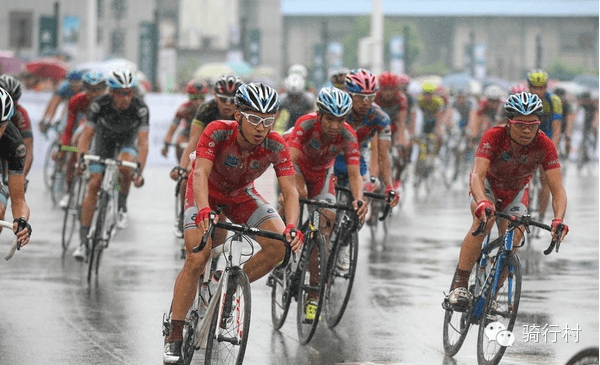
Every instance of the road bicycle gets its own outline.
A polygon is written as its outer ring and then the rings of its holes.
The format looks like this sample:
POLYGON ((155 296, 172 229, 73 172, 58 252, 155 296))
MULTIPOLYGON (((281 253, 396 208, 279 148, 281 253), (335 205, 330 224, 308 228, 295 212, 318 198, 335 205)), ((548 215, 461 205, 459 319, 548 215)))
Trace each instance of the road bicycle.
MULTIPOLYGON (((182 195, 184 192, 183 185, 187 183, 188 178, 186 170, 180 166, 176 166, 171 170, 177 172, 177 176, 175 190, 175 234, 177 238, 183 238, 183 228, 184 210, 183 199, 182 195)), ((184 259, 185 257, 185 247, 186 246, 182 245, 181 250, 181 258, 184 259)))
MULTIPOLYGON (((86 170, 83 174, 76 174, 71 185, 71 189, 68 194, 68 202, 64 213, 62 233, 62 244, 63 252, 68 250, 74 233, 78 223, 80 223, 82 211, 82 205, 85 194, 89 174, 86 170)), ((61 151, 77 152, 77 147, 62 146, 61 151)))
POLYGON ((465 187, 468 183, 469 157, 472 152, 468 142, 468 138, 465 131, 461 131, 459 135, 447 133, 444 143, 440 151, 441 161, 441 173, 444 184, 449 189, 458 182, 462 182, 465 187))
POLYGON ((345 204, 335 204, 327 202, 301 198, 300 202, 301 206, 299 222, 303 222, 298 229, 304 233, 304 244, 300 253, 293 256, 288 265, 272 271, 266 284, 272 287, 271 298, 271 316, 273 324, 275 330, 279 330, 285 322, 288 312, 293 297, 297 302, 297 331, 300 343, 304 345, 310 342, 316 330, 319 320, 324 298, 325 286, 327 278, 327 248, 325 239, 320 231, 322 227, 328 226, 332 224, 321 211, 321 209, 353 211, 353 206, 345 204), (307 318, 306 309, 309 300, 316 302, 316 309, 313 319, 307 318), (310 212, 309 216, 305 221, 303 217, 306 206, 310 212))
MULTIPOLYGON (((7 262, 14 254, 17 250, 20 250, 20 244, 17 239, 15 236, 8 253, 4 257, 7 262)), ((1 220, 0 221, 0 227, 6 228, 12 232, 13 232, 13 223, 7 221, 1 220)))
MULTIPOLYGON (((387 198, 383 192, 383 186, 380 185, 375 192, 369 192, 367 191, 363 192, 363 196, 367 197, 372 199, 370 216, 366 223, 370 227, 371 238, 374 243, 376 239, 379 223, 380 222, 383 229, 383 242, 387 239, 389 228, 389 220, 386 219, 391 211, 389 203, 394 200, 397 193, 393 190, 387 198)), ((371 176, 371 182, 374 183, 375 179, 371 176)), ((349 190, 345 191, 349 193, 349 190)))
MULTIPOLYGON (((469 278, 468 290, 472 298, 466 308, 454 308, 448 301, 447 295, 442 304, 445 311, 443 330, 443 344, 446 355, 454 356, 460 349, 472 324, 478 324, 477 357, 479 365, 495 365, 499 363, 507 347, 514 342, 513 328, 515 323, 521 295, 522 274, 518 255, 513 250, 514 230, 523 226, 527 231, 531 225, 551 232, 551 227, 542 223, 532 220, 529 215, 517 216, 496 212, 495 216, 509 221, 507 231, 496 239, 490 242, 491 233, 487 235, 483 242, 480 256, 469 278)), ((552 240, 550 245, 544 252, 547 256, 555 249, 557 253, 561 242, 552 240)), ((481 234, 486 226, 483 222, 472 235, 481 234)), ((557 236, 561 237, 563 228, 562 224, 557 230, 557 236)))
MULTIPOLYGON (((53 206, 56 206, 67 190, 67 185, 65 169, 66 160, 64 158, 55 160, 52 156, 59 156, 63 152, 61 141, 60 120, 51 125, 50 130, 53 130, 55 135, 48 147, 44 160, 44 165, 43 176, 46 187, 50 190, 53 206)), ((68 151, 68 146, 65 146, 66 149, 64 151, 68 151)), ((45 135, 47 139, 47 133, 45 135)))
MULTIPOLYGON (((193 249, 195 253, 202 250, 216 227, 233 233, 223 244, 212 248, 211 255, 212 259, 207 264, 204 272, 199 278, 196 297, 185 318, 182 348, 183 363, 187 365, 191 363, 195 350, 205 349, 205 364, 242 364, 249 335, 251 312, 251 295, 249 279, 241 266, 248 261, 254 252, 253 236, 263 237, 282 241, 286 246, 286 254, 280 266, 287 265, 291 254, 290 245, 282 234, 243 225, 226 222, 213 223, 217 213, 211 211, 209 228, 198 246, 193 249), (224 256, 225 266, 224 271, 218 271, 215 257, 224 256), (249 253, 244 253, 244 248, 250 249, 249 253)), ((163 337, 167 337, 170 331, 171 311, 163 319, 163 337)))
POLYGON ((429 134, 421 136, 415 136, 411 138, 413 141, 417 142, 418 149, 417 160, 415 164, 414 179, 414 183, 415 195, 418 195, 419 188, 423 186, 427 196, 431 193, 433 186, 434 172, 435 168, 436 148, 437 143, 435 134, 429 134))
POLYGON ((105 165, 105 169, 97 200, 96 208, 88 236, 88 241, 90 245, 88 252, 88 271, 87 280, 89 284, 94 273, 97 277, 103 250, 107 248, 110 240, 114 235, 116 231, 116 225, 118 217, 118 193, 120 189, 119 184, 119 167, 122 166, 130 168, 134 170, 134 175, 138 175, 140 171, 140 167, 139 163, 115 160, 94 155, 84 154, 83 160, 86 164, 92 162, 105 165))

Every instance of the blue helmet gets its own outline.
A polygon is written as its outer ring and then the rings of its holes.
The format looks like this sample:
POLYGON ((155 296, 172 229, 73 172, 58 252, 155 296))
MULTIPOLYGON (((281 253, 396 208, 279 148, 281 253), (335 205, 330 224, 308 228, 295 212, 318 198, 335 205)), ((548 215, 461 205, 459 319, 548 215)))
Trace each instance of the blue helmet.
POLYGON ((237 90, 235 98, 235 103, 238 109, 243 110, 251 110, 259 113, 268 114, 276 113, 280 105, 278 93, 272 88, 261 83, 251 83, 249 84, 242 84, 237 90))
POLYGON ((509 118, 511 118, 517 115, 529 115, 534 114, 540 116, 543 110, 543 106, 541 100, 537 95, 526 92, 523 92, 511 95, 506 102, 504 108, 506 113, 509 118))
POLYGON ((14 113, 14 104, 12 99, 8 91, 7 91, 0 87, 0 125, 3 124, 11 119, 14 113))
POLYGON ((84 74, 82 78, 83 82, 88 85, 91 86, 100 85, 98 84, 106 83, 106 80, 103 73, 100 71, 89 71, 84 74))
POLYGON ((127 69, 121 70, 115 70, 111 72, 108 78, 109 87, 113 89, 123 89, 132 88, 136 86, 136 79, 134 75, 131 70, 127 69))
POLYGON ((79 81, 81 80, 83 75, 83 71, 79 70, 72 70, 67 73, 66 78, 70 81, 79 81))
POLYGON ((333 87, 326 87, 321 89, 317 97, 316 103, 320 112, 333 115, 337 117, 341 117, 345 116, 351 112, 353 103, 352 104, 352 99, 348 93, 337 88, 333 87))

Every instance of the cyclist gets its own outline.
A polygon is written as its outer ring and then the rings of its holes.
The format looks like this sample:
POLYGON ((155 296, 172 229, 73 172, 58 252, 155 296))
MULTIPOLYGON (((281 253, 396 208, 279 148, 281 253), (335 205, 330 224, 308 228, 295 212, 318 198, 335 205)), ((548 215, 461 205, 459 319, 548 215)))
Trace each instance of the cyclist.
MULTIPOLYGON (((318 112, 304 115, 297 122, 287 140, 290 147, 291 158, 294 163, 296 185, 300 197, 327 201, 334 204, 336 200, 333 169, 335 158, 338 153, 343 152, 348 172, 350 189, 354 198, 353 205, 362 222, 367 211, 366 203, 359 210, 357 202, 362 201, 363 189, 363 184, 360 172, 360 156, 356 134, 352 128, 346 123, 347 115, 352 111, 352 100, 348 93, 333 87, 328 87, 321 89, 317 97, 318 112)), ((317 307, 317 293, 310 293, 305 310, 307 320, 314 320, 317 307)), ((332 225, 323 225, 322 232, 328 244, 329 242, 332 225)), ((329 222, 335 221, 335 213, 324 209, 323 214, 329 222)), ((310 263, 315 269, 310 272, 316 272, 318 263, 316 257, 311 257, 310 263)))
MULTIPOLYGON (((189 173, 191 170, 191 162, 189 156, 196 148, 199 139, 203 131, 209 123, 215 120, 231 120, 234 118, 235 106, 235 97, 237 89, 242 85, 241 79, 233 74, 223 75, 216 81, 214 89, 215 98, 205 102, 198 107, 190 128, 188 145, 181 155, 180 163, 180 167, 185 169, 189 173)), ((171 177, 175 180, 177 179, 176 173, 172 173, 171 177)))
POLYGON ((315 99, 313 94, 305 90, 306 81, 299 73, 293 73, 288 75, 284 81, 286 92, 281 97, 281 102, 274 129, 279 133, 283 135, 283 133, 291 128, 293 128, 298 118, 308 113, 312 112, 315 108, 315 99))
POLYGON ((586 144, 590 135, 592 138, 594 148, 596 147, 598 135, 598 100, 593 99, 590 92, 583 92, 579 98, 579 105, 583 110, 584 114, 583 119, 583 127, 580 151, 585 154, 582 157, 584 161, 589 161, 592 151, 588 151, 588 148, 586 144))
POLYGON ((55 115, 57 109, 61 102, 69 100, 72 96, 82 91, 83 85, 82 80, 83 72, 78 70, 74 70, 67 73, 66 80, 61 83, 47 105, 39 125, 40 130, 44 133, 48 130, 55 115))
MULTIPOLYGON (((70 99, 68 103, 67 116, 67 122, 65 127, 61 136, 61 142, 62 146, 77 146, 82 131, 85 123, 85 114, 92 100, 104 94, 106 90, 106 80, 102 72, 96 71, 88 71, 82 77, 84 91, 77 94, 70 99), (80 122, 79 127, 75 127, 78 122, 80 122)), ((69 193, 74 176, 75 165, 77 157, 77 153, 69 153, 67 159, 66 172, 67 192, 58 205, 65 209, 68 205, 69 193)), ((58 155, 53 157, 62 164, 66 154, 62 152, 58 155)))
MULTIPOLYGON (((528 182, 540 164, 547 178, 553 198, 554 219, 552 223, 552 236, 556 239, 556 229, 560 226, 564 226, 561 241, 568 232, 568 227, 562 223, 565 214, 567 202, 566 194, 563 186, 560 165, 555 147, 547 136, 539 131, 541 114, 543 109, 541 99, 536 95, 525 92, 509 96, 504 108, 507 115, 506 124, 494 127, 484 133, 477 151, 470 181, 470 204, 473 221, 470 229, 463 241, 458 264, 448 299, 457 311, 465 310, 471 295, 467 288, 470 273, 479 255, 483 239, 492 228, 495 219, 493 215, 486 217, 485 211, 488 207, 492 213, 495 209, 507 213, 521 215, 526 214, 528 209, 528 182), (481 222, 486 222, 484 235, 473 236, 471 232, 477 229, 481 222)), ((515 248, 522 238, 522 230, 514 230, 515 248)), ((506 231, 507 221, 499 221, 498 226, 501 232, 506 231)))
POLYGON ((492 127, 497 125, 501 121, 499 117, 502 100, 505 96, 504 90, 500 87, 496 85, 491 85, 486 87, 483 94, 484 95, 484 99, 480 101, 478 108, 474 112, 470 120, 470 125, 468 126, 469 134, 474 144, 480 139, 483 133, 492 127))
POLYGON ((183 153, 183 149, 179 147, 179 143, 187 143, 190 133, 190 127, 198 109, 204 101, 209 90, 206 82, 197 80, 190 80, 186 86, 186 92, 188 95, 189 100, 181 105, 177 110, 171 125, 164 138, 165 145, 161 151, 162 155, 166 157, 168 152, 168 148, 173 138, 176 129, 181 125, 181 131, 177 138, 176 156, 178 161, 180 160, 183 153))
MULTIPOLYGON (((390 118, 393 144, 398 150, 400 156, 404 157, 404 152, 408 150, 407 141, 405 137, 406 132, 407 100, 404 94, 399 91, 400 84, 400 80, 398 76, 390 72, 384 72, 379 77, 379 89, 376 94, 375 103, 381 107, 386 112, 390 118)), ((393 177, 393 185, 394 189, 399 189, 401 184, 400 177, 406 163, 398 164, 398 169, 393 177)), ((403 157, 402 161, 406 161, 403 157)))
POLYGON ((434 94, 437 88, 434 82, 426 81, 422 85, 422 93, 418 98, 418 105, 422 112, 423 116, 422 128, 421 133, 426 135, 435 134, 438 141, 441 139, 442 133, 442 125, 444 114, 444 100, 439 96, 434 94))
MULTIPOLYGON (((6 90, 12 98, 14 105, 14 113, 11 119, 12 123, 17 127, 22 137, 27 151, 25 159, 24 174, 26 179, 31 168, 33 159, 33 134, 29 117, 27 111, 18 102, 22 94, 22 89, 21 82, 12 76, 8 75, 0 75, 0 87, 6 90)), ((27 180, 25 180, 25 190, 27 186, 27 180)))
MULTIPOLYGON (((561 100, 558 96, 547 91, 547 82, 548 76, 546 72, 539 69, 530 71, 527 75, 527 80, 530 92, 537 95, 541 99, 543 106, 543 111, 540 117, 541 122, 540 129, 543 132, 549 137, 557 149, 560 137, 563 109, 561 100)), ((540 169, 540 179, 541 187, 539 197, 539 220, 543 221, 548 204, 550 191, 545 176, 540 169)))
POLYGON ((399 87, 399 91, 406 97, 407 105, 407 110, 406 127, 409 136, 414 135, 415 128, 416 114, 416 107, 414 99, 412 95, 408 91, 408 87, 411 81, 410 77, 406 74, 398 74, 399 87))
POLYGON ((334 71, 331 76, 331 82, 333 86, 333 87, 337 88, 341 90, 345 90, 345 80, 346 76, 350 70, 346 68, 341 68, 334 71))
POLYGON ((558 149, 564 151, 564 153, 558 155, 562 158, 568 159, 571 149, 571 144, 572 130, 573 124, 576 114, 571 104, 568 100, 566 90, 563 88, 555 88, 554 93, 561 99, 561 103, 563 108, 563 114, 561 122, 561 128, 560 139, 564 137, 564 149, 558 149))
POLYGON ((18 129, 11 121, 15 109, 13 101, 8 92, 0 87, 0 159, 7 160, 8 170, 8 183, 6 187, 0 178, 0 219, 4 219, 7 206, 7 201, 10 196, 12 215, 14 219, 13 229, 21 246, 26 245, 29 241, 32 232, 31 227, 28 221, 30 215, 30 211, 25 199, 25 178, 24 174, 26 150, 23 140, 18 129))
MULTIPOLYGON (((136 79, 129 69, 112 71, 108 78, 109 92, 95 99, 88 108, 85 126, 78 145, 78 162, 87 153, 93 137, 93 146, 92 153, 103 158, 113 158, 117 155, 116 159, 139 163, 140 171, 138 176, 133 176, 129 168, 120 168, 119 179, 120 189, 118 199, 118 206, 119 214, 117 226, 123 228, 127 225, 128 219, 126 202, 131 182, 137 187, 141 187, 143 183, 142 173, 148 153, 149 111, 145 103, 134 94, 136 79)), ((86 195, 82 204, 82 212, 80 233, 81 243, 73 254, 76 259, 82 261, 87 259, 88 247, 87 238, 92 221, 98 193, 103 177, 104 165, 93 163, 89 167, 90 175, 86 195)))
MULTIPOLYGON (((272 130, 279 102, 278 93, 273 89, 258 82, 240 86, 236 93, 235 102, 237 109, 234 113, 235 121, 214 121, 204 130, 197 147, 192 176, 188 179, 185 216, 184 237, 187 253, 184 265, 176 281, 173 296, 170 332, 165 342, 163 361, 167 363, 178 363, 181 359, 182 329, 186 314, 195 297, 198 279, 210 257, 211 247, 223 243, 223 232, 216 230, 215 244, 208 244, 200 253, 194 253, 193 248, 198 245, 209 224, 209 212, 221 205, 224 209, 218 219, 228 218, 235 223, 241 223, 275 232, 283 232, 292 243, 293 250, 297 252, 302 244, 302 234, 298 231, 292 242, 290 232, 296 232, 295 224, 299 215, 298 193, 295 186, 294 169, 287 145, 281 136, 272 130), (287 227, 276 211, 255 189, 254 182, 273 163, 284 198, 284 209, 287 222, 287 227)), ((255 238, 262 248, 243 267, 251 283, 268 273, 284 258, 284 248, 281 242, 263 238, 255 238)))

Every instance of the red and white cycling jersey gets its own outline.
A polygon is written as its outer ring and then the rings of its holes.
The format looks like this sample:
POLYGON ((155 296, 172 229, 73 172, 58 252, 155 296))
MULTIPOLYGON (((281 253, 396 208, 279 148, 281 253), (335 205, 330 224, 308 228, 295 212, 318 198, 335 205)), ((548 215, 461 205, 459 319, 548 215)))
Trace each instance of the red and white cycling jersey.
POLYGON ((71 98, 68 103, 68 107, 67 122, 64 130, 61 136, 61 141, 62 145, 66 146, 71 144, 71 140, 78 120, 80 120, 84 117, 86 112, 88 108, 91 103, 91 100, 88 95, 84 92, 80 92, 71 98))
POLYGON ((253 185, 255 179, 261 176, 268 167, 273 164, 277 177, 294 175, 294 170, 287 144, 277 132, 270 131, 262 144, 254 148, 247 157, 243 158, 237 139, 239 131, 237 121, 230 121, 216 120, 207 125, 200 138, 196 150, 196 158, 205 158, 213 162, 212 172, 209 176, 209 195, 226 198, 236 191, 242 190, 253 185))
POLYGON ((529 182, 538 165, 542 165, 544 170, 560 168, 560 164, 554 144, 541 130, 528 146, 511 147, 511 138, 507 126, 496 126, 485 132, 480 142, 476 155, 491 161, 486 175, 496 198, 502 199, 504 205, 510 203, 514 198, 529 182))
POLYGON ((23 139, 29 138, 33 138, 32 128, 31 127, 31 123, 27 112, 20 104, 16 104, 15 112, 11 120, 13 124, 17 127, 23 139))

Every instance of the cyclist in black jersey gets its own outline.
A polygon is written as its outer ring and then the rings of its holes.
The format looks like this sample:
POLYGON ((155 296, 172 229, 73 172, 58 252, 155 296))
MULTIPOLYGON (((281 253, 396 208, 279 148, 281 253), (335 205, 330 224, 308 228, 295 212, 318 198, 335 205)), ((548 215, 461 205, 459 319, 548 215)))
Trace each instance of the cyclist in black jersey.
MULTIPOLYGON (((140 166, 139 176, 134 176, 129 168, 120 168, 119 183, 121 188, 118 199, 119 215, 117 226, 123 229, 127 224, 128 219, 126 202, 131 182, 137 187, 141 187, 143 183, 142 172, 146 162, 148 152, 149 112, 147 105, 138 96, 134 96, 135 79, 130 70, 112 71, 108 79, 109 87, 109 93, 95 99, 89 107, 87 113, 87 120, 78 145, 79 162, 82 155, 87 153, 93 137, 92 154, 105 158, 116 158, 123 161, 138 162, 140 166)), ((105 166, 97 163, 89 166, 90 175, 87 192, 82 204, 81 237, 81 244, 74 253, 74 257, 79 260, 85 260, 87 256, 87 237, 92 220, 105 166)))
POLYGON ((294 127, 298 118, 315 110, 316 109, 315 98, 313 94, 305 90, 306 85, 306 81, 299 73, 292 73, 285 78, 284 83, 286 92, 281 95, 281 101, 279 110, 274 127, 275 130, 282 135, 288 130, 294 127))
POLYGON ((559 139, 559 150, 563 153, 559 153, 559 157, 564 158, 568 158, 571 147, 572 127, 575 116, 576 113, 571 104, 568 100, 566 90, 563 88, 556 88, 554 92, 561 100, 562 105, 563 109, 563 117, 561 121, 561 127, 560 140, 564 139, 564 148, 561 147, 562 143, 559 139))
POLYGON ((25 177, 24 173, 25 165, 26 148, 20 133, 18 129, 10 120, 14 113, 14 104, 12 99, 7 91, 0 87, 0 159, 7 161, 8 170, 8 189, 4 184, 0 178, 0 219, 4 219, 8 198, 10 195, 12 215, 14 219, 13 229, 21 246, 28 244, 32 230, 28 222, 30 211, 26 203, 24 190, 25 184, 25 177))

